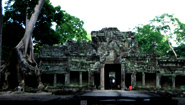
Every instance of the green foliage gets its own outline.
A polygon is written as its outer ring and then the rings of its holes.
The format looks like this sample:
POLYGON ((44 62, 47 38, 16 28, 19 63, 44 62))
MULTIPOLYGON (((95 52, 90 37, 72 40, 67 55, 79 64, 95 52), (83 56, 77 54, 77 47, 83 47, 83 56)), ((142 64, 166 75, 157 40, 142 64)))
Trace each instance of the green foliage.
POLYGON ((185 24, 180 22, 179 19, 176 18, 176 20, 178 24, 178 28, 176 28, 174 34, 178 35, 177 36, 176 40, 178 41, 176 42, 184 42, 185 40, 185 36, 184 38, 185 32, 185 24))
POLYGON ((81 60, 80 61, 80 65, 83 66, 85 65, 85 61, 81 60))
POLYGON ((55 44, 60 43, 60 37, 61 39, 60 35, 57 34, 54 29, 50 28, 52 27, 52 22, 56 22, 61 21, 61 19, 64 15, 63 11, 61 11, 59 7, 56 7, 56 8, 52 6, 49 0, 46 0, 44 5, 39 16, 37 21, 36 26, 33 32, 33 37, 34 37, 36 41, 40 41, 41 43, 40 42, 41 46, 43 44, 47 44, 51 45, 55 44))
POLYGON ((86 41, 92 41, 91 36, 91 34, 89 33, 87 34, 87 38, 88 40, 86 41))
POLYGON ((138 26, 134 29, 136 29, 136 40, 138 41, 141 53, 142 52, 149 52, 153 49, 160 54, 167 54, 170 50, 170 48, 167 41, 167 38, 171 39, 175 37, 176 37, 176 42, 179 42, 184 41, 185 28, 185 24, 181 23, 178 18, 176 18, 172 15, 167 14, 165 13, 160 16, 156 16, 153 20, 151 20, 149 24, 140 26, 138 26))
MULTIPOLYGON (((45 0, 45 3, 40 13, 34 29, 32 37, 34 38, 34 43, 36 44, 34 47, 35 51, 37 52, 42 45, 45 44, 51 45, 56 44, 64 43, 68 38, 72 39, 74 38, 77 40, 87 39, 86 34, 87 36, 87 33, 83 27, 84 22, 78 18, 71 15, 62 10, 60 6, 55 7, 51 5, 50 0, 45 0), (53 23, 56 23, 59 28, 61 29, 57 28, 55 31, 52 27, 53 23)), ((7 58, 11 49, 15 47, 19 42, 23 36, 25 31, 25 26, 26 15, 27 15, 29 19, 34 11, 35 6, 38 2, 38 0, 8 0, 5 9, 5 13, 3 19, 4 19, 3 28, 3 39, 2 43, 3 47, 2 52, 3 50, 3 59, 7 58)))
POLYGON ((87 32, 86 31, 83 27, 84 22, 82 21, 78 18, 67 13, 65 13, 63 19, 62 18, 63 22, 62 20, 61 23, 56 26, 56 32, 62 36, 61 40, 59 41, 62 43, 64 43, 67 39, 71 39, 75 38, 75 40, 79 42, 79 41, 84 40, 82 39, 88 40, 87 36, 87 32))
MULTIPOLYGON (((174 49, 178 56, 180 56, 185 57, 185 44, 182 44, 177 47, 174 47, 174 49)), ((172 56, 174 55, 172 51, 171 50, 168 54, 172 56)))
POLYGON ((185 41, 185 36, 184 38, 185 32, 185 24, 181 22, 180 21, 177 17, 176 19, 173 15, 170 15, 166 13, 165 13, 160 16, 156 16, 153 20, 152 19, 150 24, 154 24, 156 28, 157 29, 164 32, 167 32, 170 39, 171 38, 176 37, 176 42, 179 43, 183 41, 185 41))
POLYGON ((16 46, 19 42, 22 37, 23 37, 24 33, 25 32, 23 27, 17 23, 15 22, 4 21, 3 28, 2 43, 2 59, 6 59, 8 58, 12 48, 16 46))
POLYGON ((137 31, 135 37, 138 42, 139 46, 140 52, 152 52, 150 51, 154 50, 159 54, 165 54, 169 51, 169 47, 167 41, 165 40, 165 36, 160 33, 160 31, 155 30, 155 27, 150 25, 151 24, 146 24, 148 25, 140 26, 136 27, 137 31))

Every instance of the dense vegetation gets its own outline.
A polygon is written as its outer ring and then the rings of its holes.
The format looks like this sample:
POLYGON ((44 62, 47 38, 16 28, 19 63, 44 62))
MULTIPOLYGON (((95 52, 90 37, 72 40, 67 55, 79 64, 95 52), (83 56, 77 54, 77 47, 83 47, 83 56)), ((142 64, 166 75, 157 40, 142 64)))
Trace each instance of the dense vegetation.
MULTIPOLYGON (((37 52, 42 45, 45 44, 51 45, 56 44, 62 44, 69 38, 78 41, 85 39, 87 39, 87 33, 85 29, 83 27, 84 22, 78 18, 74 16, 72 16, 63 10, 62 11, 60 6, 54 7, 50 2, 50 0, 46 0, 36 23, 34 30, 32 34, 33 40, 36 45, 34 47, 34 51, 37 52), (56 29, 52 28, 53 24, 56 24, 56 29)), ((23 36, 25 32, 26 22, 26 18, 29 19, 31 15, 34 11, 34 8, 38 0, 8 0, 8 1, 5 8, 5 13, 3 17, 3 37, 2 46, 3 44, 2 51, 2 55, 3 59, 5 59, 9 56, 11 49, 15 47, 21 39, 23 36)))
POLYGON ((153 20, 151 20, 149 24, 136 26, 134 29, 134 30, 136 34, 136 40, 138 41, 139 45, 140 52, 150 52, 153 50, 154 50, 159 54, 167 54, 171 56, 174 56, 176 52, 177 56, 185 56, 184 52, 185 44, 183 43, 185 40, 184 33, 185 35, 185 24, 179 21, 179 19, 174 17, 175 16, 171 15, 165 13, 160 16, 156 16, 153 20), (173 47, 171 43, 170 39, 175 39, 175 43, 179 46, 177 47, 173 47))
MULTIPOLYGON (((86 40, 90 39, 87 34, 86 30, 83 27, 84 22, 78 18, 74 16, 72 16, 68 13, 62 10, 60 6, 55 7, 51 4, 50 0, 46 0, 36 23, 34 30, 32 34, 33 40, 35 44, 34 47, 35 52, 39 51, 39 48, 44 44, 54 45, 55 44, 63 44, 68 39, 72 39, 77 41, 86 40), (54 30, 52 27, 55 23, 56 27, 54 30)), ((134 30, 136 34, 136 40, 138 41, 139 45, 140 52, 150 52, 154 50, 159 54, 167 54, 174 57, 175 52, 179 56, 185 56, 184 50, 185 46, 184 42, 185 40, 184 33, 185 35, 185 24, 183 23, 177 18, 172 15, 166 14, 162 14, 161 16, 157 16, 152 20, 151 20, 149 24, 141 25, 135 27, 134 30), (171 44, 171 39, 176 38, 177 47, 173 47, 171 44)), ((3 21, 2 54, 3 59, 7 59, 10 54, 11 49, 14 48, 24 35, 25 31, 26 23, 26 19, 29 19, 38 0, 8 0, 5 9, 5 13, 3 17, 3 21)))

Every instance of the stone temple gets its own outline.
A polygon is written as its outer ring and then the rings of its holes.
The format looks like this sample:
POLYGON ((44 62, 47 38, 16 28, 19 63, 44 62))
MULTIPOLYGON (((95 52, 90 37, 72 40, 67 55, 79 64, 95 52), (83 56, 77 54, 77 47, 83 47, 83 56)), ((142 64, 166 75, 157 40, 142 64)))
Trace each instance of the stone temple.
MULTIPOLYGON (((185 90, 185 58, 180 58, 170 57, 163 55, 159 55, 153 51, 150 53, 140 53, 138 47, 138 42, 134 39, 135 37, 134 33, 130 32, 121 32, 116 28, 104 28, 99 31, 92 31, 91 34, 92 42, 88 42, 84 41, 80 42, 75 42, 72 40, 67 40, 64 45, 52 46, 44 45, 40 52, 36 58, 40 69, 42 70, 41 75, 41 80, 46 87, 53 89, 102 89, 100 90, 109 89, 118 89, 122 90, 127 88, 130 86, 135 89, 161 89, 170 90, 174 89, 181 90, 185 90), (114 84, 110 81, 115 80, 114 84)), ((32 75, 27 76, 25 81, 30 81, 30 82, 26 85, 33 87, 36 86, 33 80, 31 82, 32 75)))

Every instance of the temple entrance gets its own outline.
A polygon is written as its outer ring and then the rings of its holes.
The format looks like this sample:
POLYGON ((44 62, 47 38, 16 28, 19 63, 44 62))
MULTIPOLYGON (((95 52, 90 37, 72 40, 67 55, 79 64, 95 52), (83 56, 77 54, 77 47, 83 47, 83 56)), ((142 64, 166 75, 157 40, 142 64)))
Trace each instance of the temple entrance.
POLYGON ((105 64, 105 69, 104 67, 105 73, 104 71, 105 75, 105 89, 110 89, 117 90, 122 88, 120 88, 121 80, 121 64, 105 64))

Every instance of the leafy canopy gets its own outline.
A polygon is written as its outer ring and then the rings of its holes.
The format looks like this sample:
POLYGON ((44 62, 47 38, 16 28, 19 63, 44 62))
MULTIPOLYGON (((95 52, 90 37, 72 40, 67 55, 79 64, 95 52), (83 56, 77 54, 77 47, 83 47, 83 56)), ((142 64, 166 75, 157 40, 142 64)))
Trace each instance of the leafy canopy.
POLYGON ((149 24, 155 25, 156 29, 161 31, 162 33, 167 35, 170 38, 176 38, 176 43, 179 44, 185 41, 185 36, 184 38, 185 32, 185 24, 181 22, 180 21, 178 18, 174 17, 174 15, 170 15, 170 14, 165 13, 160 16, 156 16, 153 20, 149 21, 152 22, 149 24))
MULTIPOLYGON (((180 46, 174 47, 174 49, 178 56, 185 57, 185 44, 181 43, 183 44, 178 45, 180 46)), ((174 55, 172 51, 168 51, 170 52, 168 53, 171 57, 172 56, 174 55)))
POLYGON ((168 44, 168 39, 176 38, 176 43, 181 43, 184 41, 185 41, 184 37, 185 31, 185 24, 180 22, 178 18, 176 18, 172 15, 170 15, 166 13, 165 13, 160 16, 156 16, 153 20, 150 20, 150 23, 146 25, 137 26, 134 28, 136 33, 136 40, 138 41, 141 53, 142 52, 149 52, 153 49, 160 54, 167 54, 170 50, 170 48, 168 44))
MULTIPOLYGON (((42 9, 35 26, 32 37, 33 37, 35 45, 34 47, 34 51, 38 51, 40 47, 44 44, 52 45, 55 44, 60 44, 65 42, 65 40, 69 38, 72 39, 74 38, 79 41, 80 40, 87 39, 87 33, 83 27, 84 22, 78 18, 70 15, 63 10, 62 11, 60 6, 58 6, 54 7, 50 2, 50 0, 45 0, 45 3, 42 9), (53 23, 57 24, 57 27, 55 31, 52 27, 53 23)), ((5 13, 3 17, 4 21, 3 26, 3 37, 2 46, 3 44, 2 53, 3 57, 5 57, 4 59, 8 56, 12 48, 16 46, 23 36, 25 31, 26 22, 25 21, 27 15, 28 19, 29 19, 34 10, 35 5, 38 3, 38 0, 8 0, 6 4, 5 11, 5 13)))
POLYGON ((155 26, 152 26, 149 24, 146 25, 138 26, 135 28, 137 30, 136 33, 135 37, 138 42, 139 46, 140 52, 152 52, 150 51, 154 50, 159 54, 167 54, 168 50, 169 52, 169 47, 167 41, 165 40, 165 36, 160 33, 161 32, 157 30, 156 31, 155 26))
POLYGON ((80 41, 84 39, 87 40, 88 40, 87 36, 87 32, 83 27, 84 22, 78 18, 67 13, 64 13, 64 15, 62 19, 64 21, 61 21, 59 25, 58 23, 56 27, 56 32, 63 37, 61 38, 60 42, 63 43, 68 39, 73 39, 73 37, 76 41, 80 41))

